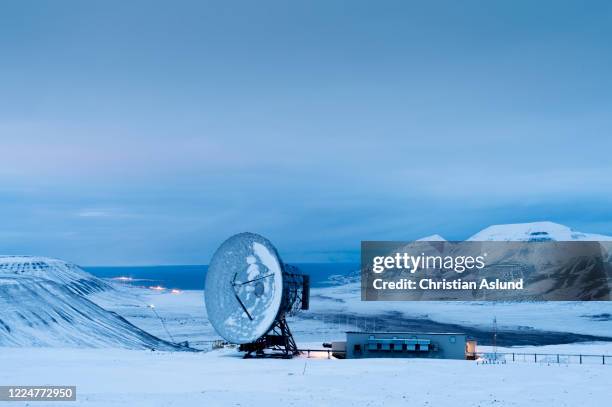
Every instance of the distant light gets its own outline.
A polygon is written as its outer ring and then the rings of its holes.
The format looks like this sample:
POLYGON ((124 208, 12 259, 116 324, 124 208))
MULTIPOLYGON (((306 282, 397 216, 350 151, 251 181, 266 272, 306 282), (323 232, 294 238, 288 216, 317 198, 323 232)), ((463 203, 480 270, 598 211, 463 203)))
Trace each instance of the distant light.
POLYGON ((150 286, 149 289, 158 291, 162 291, 166 289, 166 288, 159 285, 155 286, 150 286))
POLYGON ((113 280, 124 281, 133 281, 133 278, 125 276, 120 276, 118 277, 114 277, 113 280))
POLYGON ((181 292, 181 290, 177 289, 172 289, 171 292, 173 294, 180 294, 181 292))

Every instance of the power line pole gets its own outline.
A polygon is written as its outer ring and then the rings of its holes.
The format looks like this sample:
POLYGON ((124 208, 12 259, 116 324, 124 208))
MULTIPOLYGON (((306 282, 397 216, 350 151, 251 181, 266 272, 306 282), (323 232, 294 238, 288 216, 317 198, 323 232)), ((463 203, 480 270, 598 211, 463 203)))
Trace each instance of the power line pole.
POLYGON ((494 316, 493 323, 493 351, 495 360, 497 360, 497 323, 496 316, 494 316))

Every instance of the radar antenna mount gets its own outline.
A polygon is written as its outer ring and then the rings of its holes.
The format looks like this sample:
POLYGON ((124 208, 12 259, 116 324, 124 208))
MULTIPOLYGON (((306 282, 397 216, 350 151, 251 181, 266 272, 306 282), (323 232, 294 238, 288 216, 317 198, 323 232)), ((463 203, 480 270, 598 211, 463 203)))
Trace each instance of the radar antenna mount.
POLYGON ((300 273, 296 267, 283 263, 276 249, 265 237, 252 233, 241 233, 226 240, 213 255, 206 278, 206 290, 205 299, 209 320, 217 332, 228 342, 239 345, 239 350, 245 352, 245 358, 254 357, 271 357, 290 358, 300 353, 285 318, 309 307, 309 276, 300 273))

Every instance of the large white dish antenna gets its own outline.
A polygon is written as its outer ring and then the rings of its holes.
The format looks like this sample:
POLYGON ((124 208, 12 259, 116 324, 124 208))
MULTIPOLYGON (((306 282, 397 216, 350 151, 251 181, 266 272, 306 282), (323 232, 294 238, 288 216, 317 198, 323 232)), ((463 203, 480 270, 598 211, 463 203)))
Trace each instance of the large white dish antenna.
POLYGON ((231 237, 220 246, 213 256, 208 269, 205 286, 205 302, 209 320, 219 335, 230 343, 243 344, 254 342, 268 332, 282 311, 284 285, 283 265, 275 248, 265 237, 252 233, 242 233, 231 237))

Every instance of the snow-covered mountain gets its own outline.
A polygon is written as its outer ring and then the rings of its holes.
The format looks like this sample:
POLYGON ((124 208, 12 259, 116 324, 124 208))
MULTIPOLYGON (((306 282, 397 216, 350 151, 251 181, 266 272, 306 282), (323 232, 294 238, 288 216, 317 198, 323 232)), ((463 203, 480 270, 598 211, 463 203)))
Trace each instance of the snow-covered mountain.
POLYGON ((564 225, 552 222, 544 221, 541 222, 492 225, 471 236, 468 240, 471 241, 612 241, 612 236, 579 232, 572 229, 564 225))
MULTIPOLYGON (((469 241, 612 241, 612 236, 597 234, 580 232, 562 224, 546 221, 539 222, 492 225, 478 232, 467 239, 469 241)), ((416 240, 419 241, 445 241, 447 240, 438 234, 433 234, 416 240)))
MULTIPOLYGON (((564 225, 547 221, 540 222, 492 225, 484 229, 467 239, 469 241, 515 241, 519 242, 530 241, 589 241, 610 242, 610 246, 606 245, 609 251, 609 256, 608 261, 612 261, 612 236, 587 233, 576 231, 564 225)), ((340 285, 354 283, 360 280, 360 269, 353 272, 342 275, 334 275, 329 278, 330 282, 334 285, 340 285)), ((415 240, 418 242, 446 242, 445 238, 438 234, 434 234, 415 240)), ((423 245, 419 243, 419 248, 423 250, 423 245)), ((433 251, 437 250, 434 243, 433 251)))
MULTIPOLYGON (((529 332, 533 333, 533 343, 546 343, 549 339, 548 332, 562 332, 610 337, 612 330, 612 301, 551 301, 547 302, 517 301, 488 302, 484 301, 387 301, 369 302, 361 301, 361 274, 357 271, 342 278, 334 278, 327 287, 315 288, 311 290, 312 299, 309 314, 320 320, 333 315, 347 323, 348 329, 366 329, 364 321, 369 321, 368 326, 394 330, 437 330, 435 323, 450 324, 455 330, 464 327, 475 327, 484 331, 489 331, 494 317, 504 332, 519 332, 521 337, 529 338, 529 332), (541 330, 544 336, 539 337, 536 330, 541 330)), ((611 255, 612 237, 575 231, 566 226, 550 222, 536 222, 520 224, 498 225, 485 228, 468 239, 475 242, 547 240, 558 241, 591 240, 598 241, 611 255)), ((572 269, 564 270, 559 277, 562 281, 575 278, 581 278, 594 270, 583 263, 572 269), (571 275, 575 271, 585 271, 579 275, 571 275)), ((432 243, 431 250, 436 250, 441 240, 437 234, 419 240, 432 243)), ((417 245, 421 249, 428 247, 421 242, 417 245)), ((612 258, 608 257, 608 263, 612 265, 612 258)), ((571 341, 561 337, 559 341, 571 341)))
POLYGON ((114 347, 144 349, 177 350, 178 346, 162 340, 136 327, 122 317, 99 306, 87 298, 88 294, 113 291, 112 285, 85 272, 75 265, 60 260, 39 257, 17 256, 1 256, 0 261, 0 346, 26 347, 37 346, 70 347, 114 347))
POLYGON ((443 237, 437 234, 432 235, 428 236, 418 239, 418 241, 447 241, 443 237))

